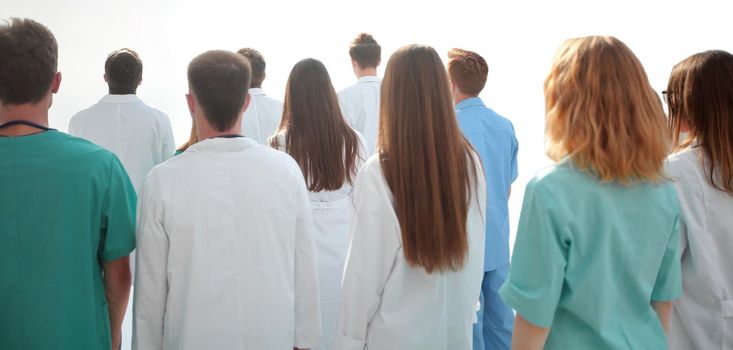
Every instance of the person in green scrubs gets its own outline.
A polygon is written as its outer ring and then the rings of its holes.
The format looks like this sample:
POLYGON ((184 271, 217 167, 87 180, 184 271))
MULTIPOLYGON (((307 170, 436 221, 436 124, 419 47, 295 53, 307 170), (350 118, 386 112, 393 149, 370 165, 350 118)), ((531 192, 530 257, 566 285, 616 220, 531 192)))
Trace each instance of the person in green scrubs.
POLYGON ((88 142, 48 128, 48 110, 59 87, 62 76, 57 72, 57 45, 53 34, 43 25, 28 19, 13 19, 0 25, 0 349, 70 349, 77 350, 116 349, 120 347, 121 325, 130 292, 129 253, 135 248, 135 191, 119 160, 111 153, 88 142))
POLYGON ((547 152, 556 164, 540 173, 527 185, 508 280, 500 291, 503 300, 517 312, 512 343, 514 349, 667 349, 665 332, 668 327, 672 301, 681 296, 680 243, 680 212, 674 190, 663 173, 664 160, 669 150, 670 138, 661 104, 637 58, 624 43, 613 37, 587 37, 567 41, 559 50, 545 84, 547 152))

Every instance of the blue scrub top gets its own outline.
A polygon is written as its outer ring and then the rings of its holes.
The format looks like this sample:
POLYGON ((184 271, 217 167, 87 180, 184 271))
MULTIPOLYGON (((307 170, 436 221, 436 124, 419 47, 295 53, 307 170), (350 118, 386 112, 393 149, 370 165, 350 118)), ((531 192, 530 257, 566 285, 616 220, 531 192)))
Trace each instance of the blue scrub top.
POLYGON ((518 145, 513 126, 509 121, 486 106, 480 98, 474 97, 463 100, 456 105, 456 113, 459 125, 466 137, 479 154, 484 168, 487 187, 487 200, 485 254, 484 271, 492 271, 509 264, 509 232, 508 199, 511 184, 516 180, 518 174, 517 165, 517 157, 518 145))

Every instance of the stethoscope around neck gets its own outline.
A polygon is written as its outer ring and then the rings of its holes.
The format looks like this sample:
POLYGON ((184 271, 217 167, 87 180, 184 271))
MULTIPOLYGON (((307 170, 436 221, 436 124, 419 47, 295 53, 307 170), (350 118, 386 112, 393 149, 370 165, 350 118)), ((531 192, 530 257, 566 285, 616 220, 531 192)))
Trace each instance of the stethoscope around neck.
POLYGON ((12 120, 7 122, 0 125, 0 129, 2 129, 10 127, 16 125, 24 125, 35 128, 41 130, 43 131, 41 132, 49 131, 53 131, 57 129, 50 128, 33 122, 25 120, 12 120))

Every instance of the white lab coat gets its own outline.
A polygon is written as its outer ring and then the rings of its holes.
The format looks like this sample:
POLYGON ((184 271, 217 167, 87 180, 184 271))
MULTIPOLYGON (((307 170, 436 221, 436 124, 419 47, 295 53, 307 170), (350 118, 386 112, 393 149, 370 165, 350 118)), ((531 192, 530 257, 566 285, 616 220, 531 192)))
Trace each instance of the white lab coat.
POLYGON ((399 223, 393 208, 393 197, 382 171, 378 155, 373 155, 362 168, 358 177, 353 197, 354 205, 350 230, 351 238, 344 276, 337 329, 332 350, 363 350, 365 346, 370 350, 398 349, 403 350, 457 350, 470 349, 472 345, 472 328, 483 275, 484 240, 485 180, 477 158, 478 169, 475 191, 470 200, 467 222, 467 233, 469 242, 468 255, 463 268, 458 271, 428 274, 423 268, 409 266, 403 253, 399 223))
MULTIPOLYGON (((316 251, 316 258, 318 265, 321 317, 321 336, 318 347, 312 350, 326 350, 330 347, 337 320, 342 278, 349 239, 349 227, 351 204, 352 184, 346 182, 340 189, 333 191, 309 192, 309 196, 315 233, 316 251)), ((359 140, 358 155, 356 166, 357 171, 366 160, 365 142, 362 135, 356 132, 359 140)), ((282 133, 277 135, 281 151, 285 151, 285 135, 282 133)))
POLYGON ((283 103, 269 97, 259 88, 252 88, 248 90, 251 97, 250 105, 244 113, 242 124, 242 135, 252 139, 263 145, 267 145, 270 137, 274 135, 280 123, 283 111, 283 103))
POLYGON ((260 350, 316 347, 320 331, 318 285, 312 222, 307 190, 300 169, 290 156, 245 138, 213 138, 199 142, 180 155, 155 168, 145 180, 139 201, 137 275, 134 299, 133 349, 142 350, 152 349, 191 350, 243 349, 260 350))
POLYGON ((691 148, 668 158, 667 171, 674 181, 682 214, 681 236, 682 242, 682 271, 684 292, 682 298, 675 301, 669 336, 670 349, 699 349, 708 350, 733 349, 733 254, 733 196, 718 190, 711 186, 699 159, 700 148, 691 148))
POLYGON ((167 116, 162 112, 146 104, 135 95, 106 95, 96 104, 77 113, 71 120, 69 126, 69 134, 86 139, 114 153, 120 160, 128 174, 136 191, 140 189, 144 178, 154 166, 172 157, 175 152, 175 144, 170 122, 167 116))
POLYGON ((357 83, 343 90, 338 93, 339 102, 343 115, 352 127, 363 135, 367 143, 367 151, 370 155, 375 152, 376 142, 378 134, 378 126, 380 97, 381 79, 375 76, 364 76, 359 79, 357 83))

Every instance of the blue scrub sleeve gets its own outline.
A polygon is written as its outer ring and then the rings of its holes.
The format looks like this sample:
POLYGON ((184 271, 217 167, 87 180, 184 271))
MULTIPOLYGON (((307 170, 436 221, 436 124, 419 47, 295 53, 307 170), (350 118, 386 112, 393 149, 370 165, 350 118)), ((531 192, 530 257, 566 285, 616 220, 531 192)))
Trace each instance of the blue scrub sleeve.
POLYGON ((113 156, 110 169, 109 186, 103 202, 102 215, 102 235, 100 251, 100 256, 103 261, 112 261, 128 255, 135 249, 136 197, 135 191, 125 170, 117 158, 113 156))
POLYGON ((512 148, 511 171, 511 181, 512 183, 517 179, 518 175, 518 162, 517 158, 518 154, 518 142, 515 135, 513 133, 512 137, 513 143, 512 148))
POLYGON ((534 180, 528 184, 526 189, 508 280, 500 290, 500 294, 505 303, 517 311, 524 319, 539 327, 549 328, 552 324, 561 294, 564 280, 568 244, 556 224, 552 208, 557 208, 548 192, 534 180))
POLYGON ((681 261, 680 256, 681 245, 680 240, 680 221, 678 215, 674 222, 672 230, 659 271, 651 297, 652 301, 668 301, 677 299, 681 296, 682 292, 681 261))

